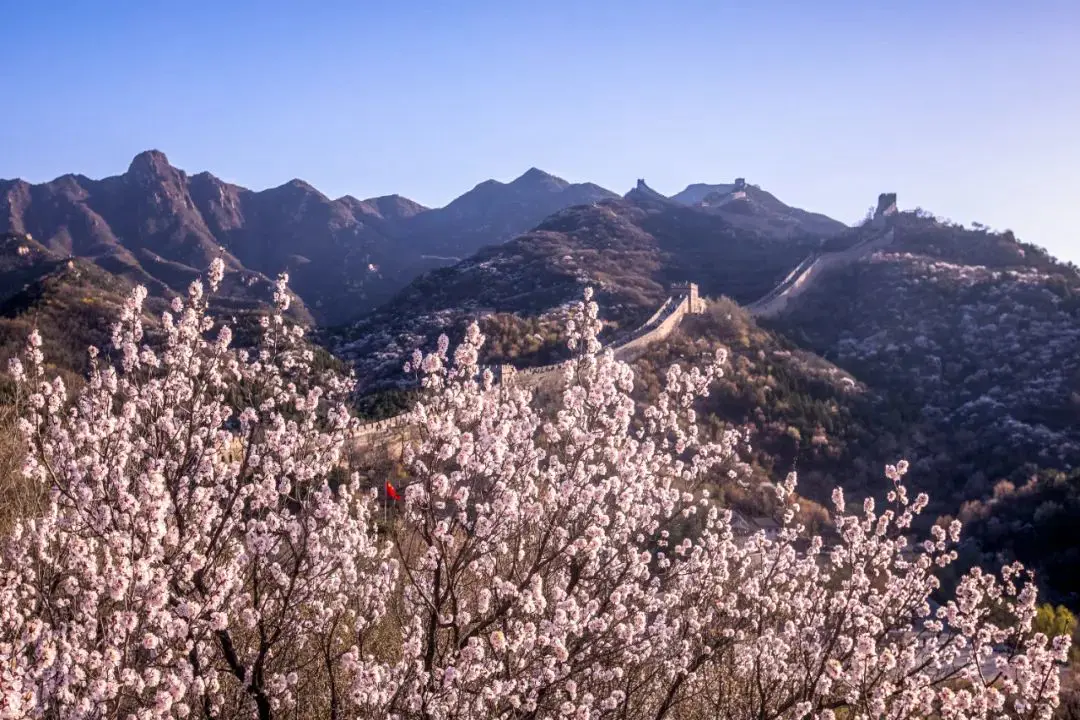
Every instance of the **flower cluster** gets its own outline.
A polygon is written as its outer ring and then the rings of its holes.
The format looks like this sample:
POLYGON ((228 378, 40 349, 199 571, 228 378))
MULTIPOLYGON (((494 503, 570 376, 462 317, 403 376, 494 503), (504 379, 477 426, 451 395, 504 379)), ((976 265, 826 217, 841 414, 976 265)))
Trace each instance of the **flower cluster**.
MULTIPOLYGON (((370 527, 371 498, 358 495, 349 481, 330 486, 352 422, 342 402, 350 386, 339 378, 317 377, 297 330, 282 319, 288 298, 282 277, 277 294, 278 312, 265 319, 263 345, 254 353, 232 351, 228 326, 214 334, 201 282, 191 283, 186 302, 178 299, 161 319, 162 350, 156 351, 143 342, 143 288, 132 294, 112 335, 120 369, 98 363, 96 348, 88 384, 71 404, 60 381, 45 380, 38 336, 31 335, 25 364, 14 362, 12 370, 28 397, 21 427, 30 449, 26 473, 50 488, 49 508, 42 516, 24 519, 4 542, 0 591, 0 717, 184 717, 190 714, 233 718, 250 708, 263 717, 340 681, 339 662, 381 618, 395 583, 395 567, 370 527)), ((219 261, 210 269, 209 286, 215 289, 225 271, 219 261)))
MULTIPOLYGON (((928 498, 909 498, 903 485, 906 463, 885 469, 891 487, 882 511, 870 500, 850 514, 840 490, 834 493, 833 537, 812 537, 798 524, 794 474, 776 485, 783 529, 775 536, 736 537, 729 513, 708 496, 715 478, 740 471, 744 437, 732 431, 709 443, 697 433, 695 403, 723 371, 724 354, 689 369, 672 367, 657 403, 639 410, 632 397, 633 372, 597 343, 598 309, 589 294, 574 307, 567 327, 573 351, 555 409, 542 409, 525 389, 496 381, 477 364, 483 337, 474 325, 452 354, 447 340, 409 364, 423 375, 425 398, 415 409, 396 511, 386 534, 376 533, 373 497, 336 470, 352 425, 343 403, 349 382, 316 373, 298 332, 281 319, 287 297, 282 279, 261 347, 253 354, 232 350, 227 327, 213 337, 200 284, 163 319, 165 349, 157 353, 142 341, 141 292, 131 298, 114 336, 120 369, 95 364, 87 387, 70 403, 61 384, 46 381, 34 337, 24 366, 12 368, 28 395, 24 430, 32 457, 25 471, 51 489, 48 512, 21 522, 4 542, 0 592, 0 718, 44 717, 579 718, 1019 717, 1046 720, 1055 709, 1067 640, 1034 633, 1035 589, 1019 568, 965 576, 952 599, 936 605, 937 572, 955 559, 958 522, 917 544, 910 531, 928 498)), ((211 287, 221 280, 221 265, 211 269, 211 287)))

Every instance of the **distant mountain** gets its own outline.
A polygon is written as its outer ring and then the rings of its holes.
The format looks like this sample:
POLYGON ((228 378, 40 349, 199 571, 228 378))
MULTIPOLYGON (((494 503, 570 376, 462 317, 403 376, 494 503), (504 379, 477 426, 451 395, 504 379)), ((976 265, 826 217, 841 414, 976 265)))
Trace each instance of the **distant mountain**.
POLYGON ((388 223, 400 223, 428 210, 426 207, 407 198, 395 194, 363 200, 358 200, 351 196, 345 195, 337 201, 346 204, 355 214, 378 219, 388 223))
POLYGON ((534 226, 549 215, 572 205, 616 196, 593 184, 572 184, 534 168, 509 184, 488 180, 441 209, 431 210, 398 194, 362 200, 347 196, 333 200, 298 178, 278 187, 257 192, 225 182, 205 171, 192 176, 170 165, 164 153, 152 150, 137 155, 124 174, 97 180, 71 174, 36 186, 20 180, 0 180, 0 230, 31 235, 53 254, 85 258, 133 282, 145 283, 153 292, 180 291, 216 257, 223 257, 230 272, 238 276, 233 288, 237 302, 259 302, 267 297, 272 279, 281 271, 289 272, 291 287, 312 319, 331 325, 358 317, 392 296, 420 272, 454 262, 486 245, 504 241, 534 226))
POLYGON ((644 179, 638 179, 635 187, 624 195, 624 199, 641 207, 656 209, 661 209, 677 204, 674 200, 668 198, 647 185, 644 179))
POLYGON ((363 384, 375 386, 400 379, 400 365, 411 351, 443 332, 459 328, 468 318, 512 315, 522 319, 544 317, 579 297, 583 285, 595 285, 607 319, 620 329, 634 327, 666 299, 671 283, 696 281, 704 294, 727 295, 746 303, 766 293, 821 243, 819 238, 809 235, 780 239, 767 233, 741 228, 712 213, 660 200, 639 186, 624 199, 611 199, 572 207, 550 216, 532 230, 506 243, 487 246, 466 260, 419 277, 392 300, 354 326, 336 329, 327 339, 340 355, 355 362, 363 384))
MULTIPOLYGON (((125 174, 97 180, 71 174, 35 186, 22 181, 0 181, 0 230, 28 234, 53 254, 86 259, 132 282, 144 283, 155 295, 181 291, 217 257, 224 259, 228 271, 224 294, 242 305, 258 306, 270 298, 273 276, 285 269, 297 275, 292 289, 311 305, 318 306, 328 297, 339 302, 346 289, 329 277, 320 284, 307 267, 310 257, 335 261, 339 266, 360 271, 364 246, 387 242, 379 235, 362 236, 359 225, 343 204, 334 204, 301 180, 258 193, 224 182, 206 172, 191 177, 170 165, 162 153, 150 150, 135 157, 125 174)), ((296 308, 310 321, 303 303, 296 308)))
POLYGON ((689 185, 682 191, 670 197, 670 199, 681 204, 691 206, 698 205, 708 196, 717 193, 730 193, 734 191, 736 186, 734 183, 730 184, 717 184, 695 183, 689 185))
POLYGON ((407 227, 410 240, 428 253, 462 259, 485 246, 504 242, 534 227, 550 215, 566 208, 619 197, 614 193, 591 183, 573 184, 533 167, 508 184, 488 179, 444 207, 416 216, 407 227))
POLYGON ((669 199, 684 205, 698 207, 722 216, 734 224, 750 229, 781 235, 811 234, 826 238, 841 234, 848 228, 844 224, 826 216, 786 205, 771 194, 754 185, 747 184, 743 178, 737 178, 733 184, 692 184, 669 199))

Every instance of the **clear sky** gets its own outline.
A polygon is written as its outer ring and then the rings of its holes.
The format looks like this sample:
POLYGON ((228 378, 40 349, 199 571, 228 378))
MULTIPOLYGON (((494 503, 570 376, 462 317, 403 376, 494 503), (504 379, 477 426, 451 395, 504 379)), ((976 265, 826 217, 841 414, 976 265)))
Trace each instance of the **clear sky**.
POLYGON ((958 221, 1008 229, 1066 259, 1080 261, 1080 6, 1078 0, 751 1, 616 0, 224 1, 0 1, 2 22, 0 175, 40 182, 70 171, 96 177, 122 172, 136 152, 156 147, 187 172, 207 171, 256 190, 300 177, 331 196, 401 193, 427 205, 441 205, 489 177, 508 181, 533 165, 573 181, 591 181, 623 193, 641 176, 660 192, 675 193, 691 182, 725 182, 742 175, 790 203, 853 223, 882 191, 897 191, 902 209, 919 206, 958 221))

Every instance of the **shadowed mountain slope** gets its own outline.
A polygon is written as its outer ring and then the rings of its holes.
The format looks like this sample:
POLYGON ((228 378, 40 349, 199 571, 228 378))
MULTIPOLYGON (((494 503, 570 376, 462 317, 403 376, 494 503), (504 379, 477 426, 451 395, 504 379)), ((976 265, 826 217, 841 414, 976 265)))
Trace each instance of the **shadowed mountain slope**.
POLYGON ((486 181, 440 210, 430 210, 397 194, 362 200, 347 196, 333 200, 298 178, 275 188, 255 191, 223 181, 206 171, 191 176, 171 165, 161 151, 147 151, 136 156, 124 174, 97 180, 70 174, 36 186, 20 180, 0 180, 0 231, 31 235, 52 253, 86 259, 133 282, 146 283, 154 293, 181 290, 216 257, 222 257, 230 271, 242 277, 234 289, 238 301, 262 302, 272 279, 280 272, 290 273, 291 287, 317 322, 333 325, 359 316, 388 299, 422 271, 451 263, 487 245, 508 240, 568 206, 615 196, 593 184, 572 184, 533 168, 511 183, 486 181))
POLYGON ((576 206, 550 216, 532 230, 506 243, 486 247, 465 261, 423 275, 368 318, 355 325, 333 329, 327 340, 344 356, 356 362, 360 375, 373 386, 399 376, 398 370, 410 352, 443 331, 458 328, 469 318, 514 315, 521 319, 546 317, 578 298, 584 285, 594 285, 613 332, 638 325, 662 303, 674 283, 695 281, 706 295, 726 294, 746 303, 767 292, 821 243, 811 235, 781 240, 764 233, 738 228, 719 216, 674 204, 636 203, 631 200, 616 199, 576 206))

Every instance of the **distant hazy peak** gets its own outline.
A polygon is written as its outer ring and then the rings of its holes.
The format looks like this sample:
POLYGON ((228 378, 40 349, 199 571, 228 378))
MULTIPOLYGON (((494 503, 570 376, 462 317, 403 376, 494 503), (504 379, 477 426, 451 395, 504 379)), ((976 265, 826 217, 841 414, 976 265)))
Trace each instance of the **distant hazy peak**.
POLYGON ((352 196, 346 195, 336 201, 343 203, 364 214, 376 216, 387 220, 400 219, 406 219, 427 211, 429 208, 406 197, 396 194, 392 194, 359 200, 352 196))
POLYGON ((693 183, 689 185, 682 191, 672 196, 671 199, 685 205, 695 205, 701 203, 706 197, 715 193, 732 193, 737 187, 736 183, 726 184, 693 183))
POLYGON ((554 189, 562 189, 570 185, 567 181, 535 167, 531 167, 527 171, 510 183, 512 186, 533 186, 546 185, 554 189))
POLYGON ((369 199, 369 201, 381 206, 389 206, 412 209, 418 212, 429 209, 427 206, 399 194, 390 194, 369 199))
POLYGON ((321 194, 316 188, 309 183, 299 178, 293 178, 280 187, 304 191, 305 192, 312 192, 321 194))
POLYGON ((631 202, 650 206, 661 205, 671 205, 673 201, 649 186, 644 179, 638 179, 634 188, 629 191, 624 195, 624 199, 631 202))

